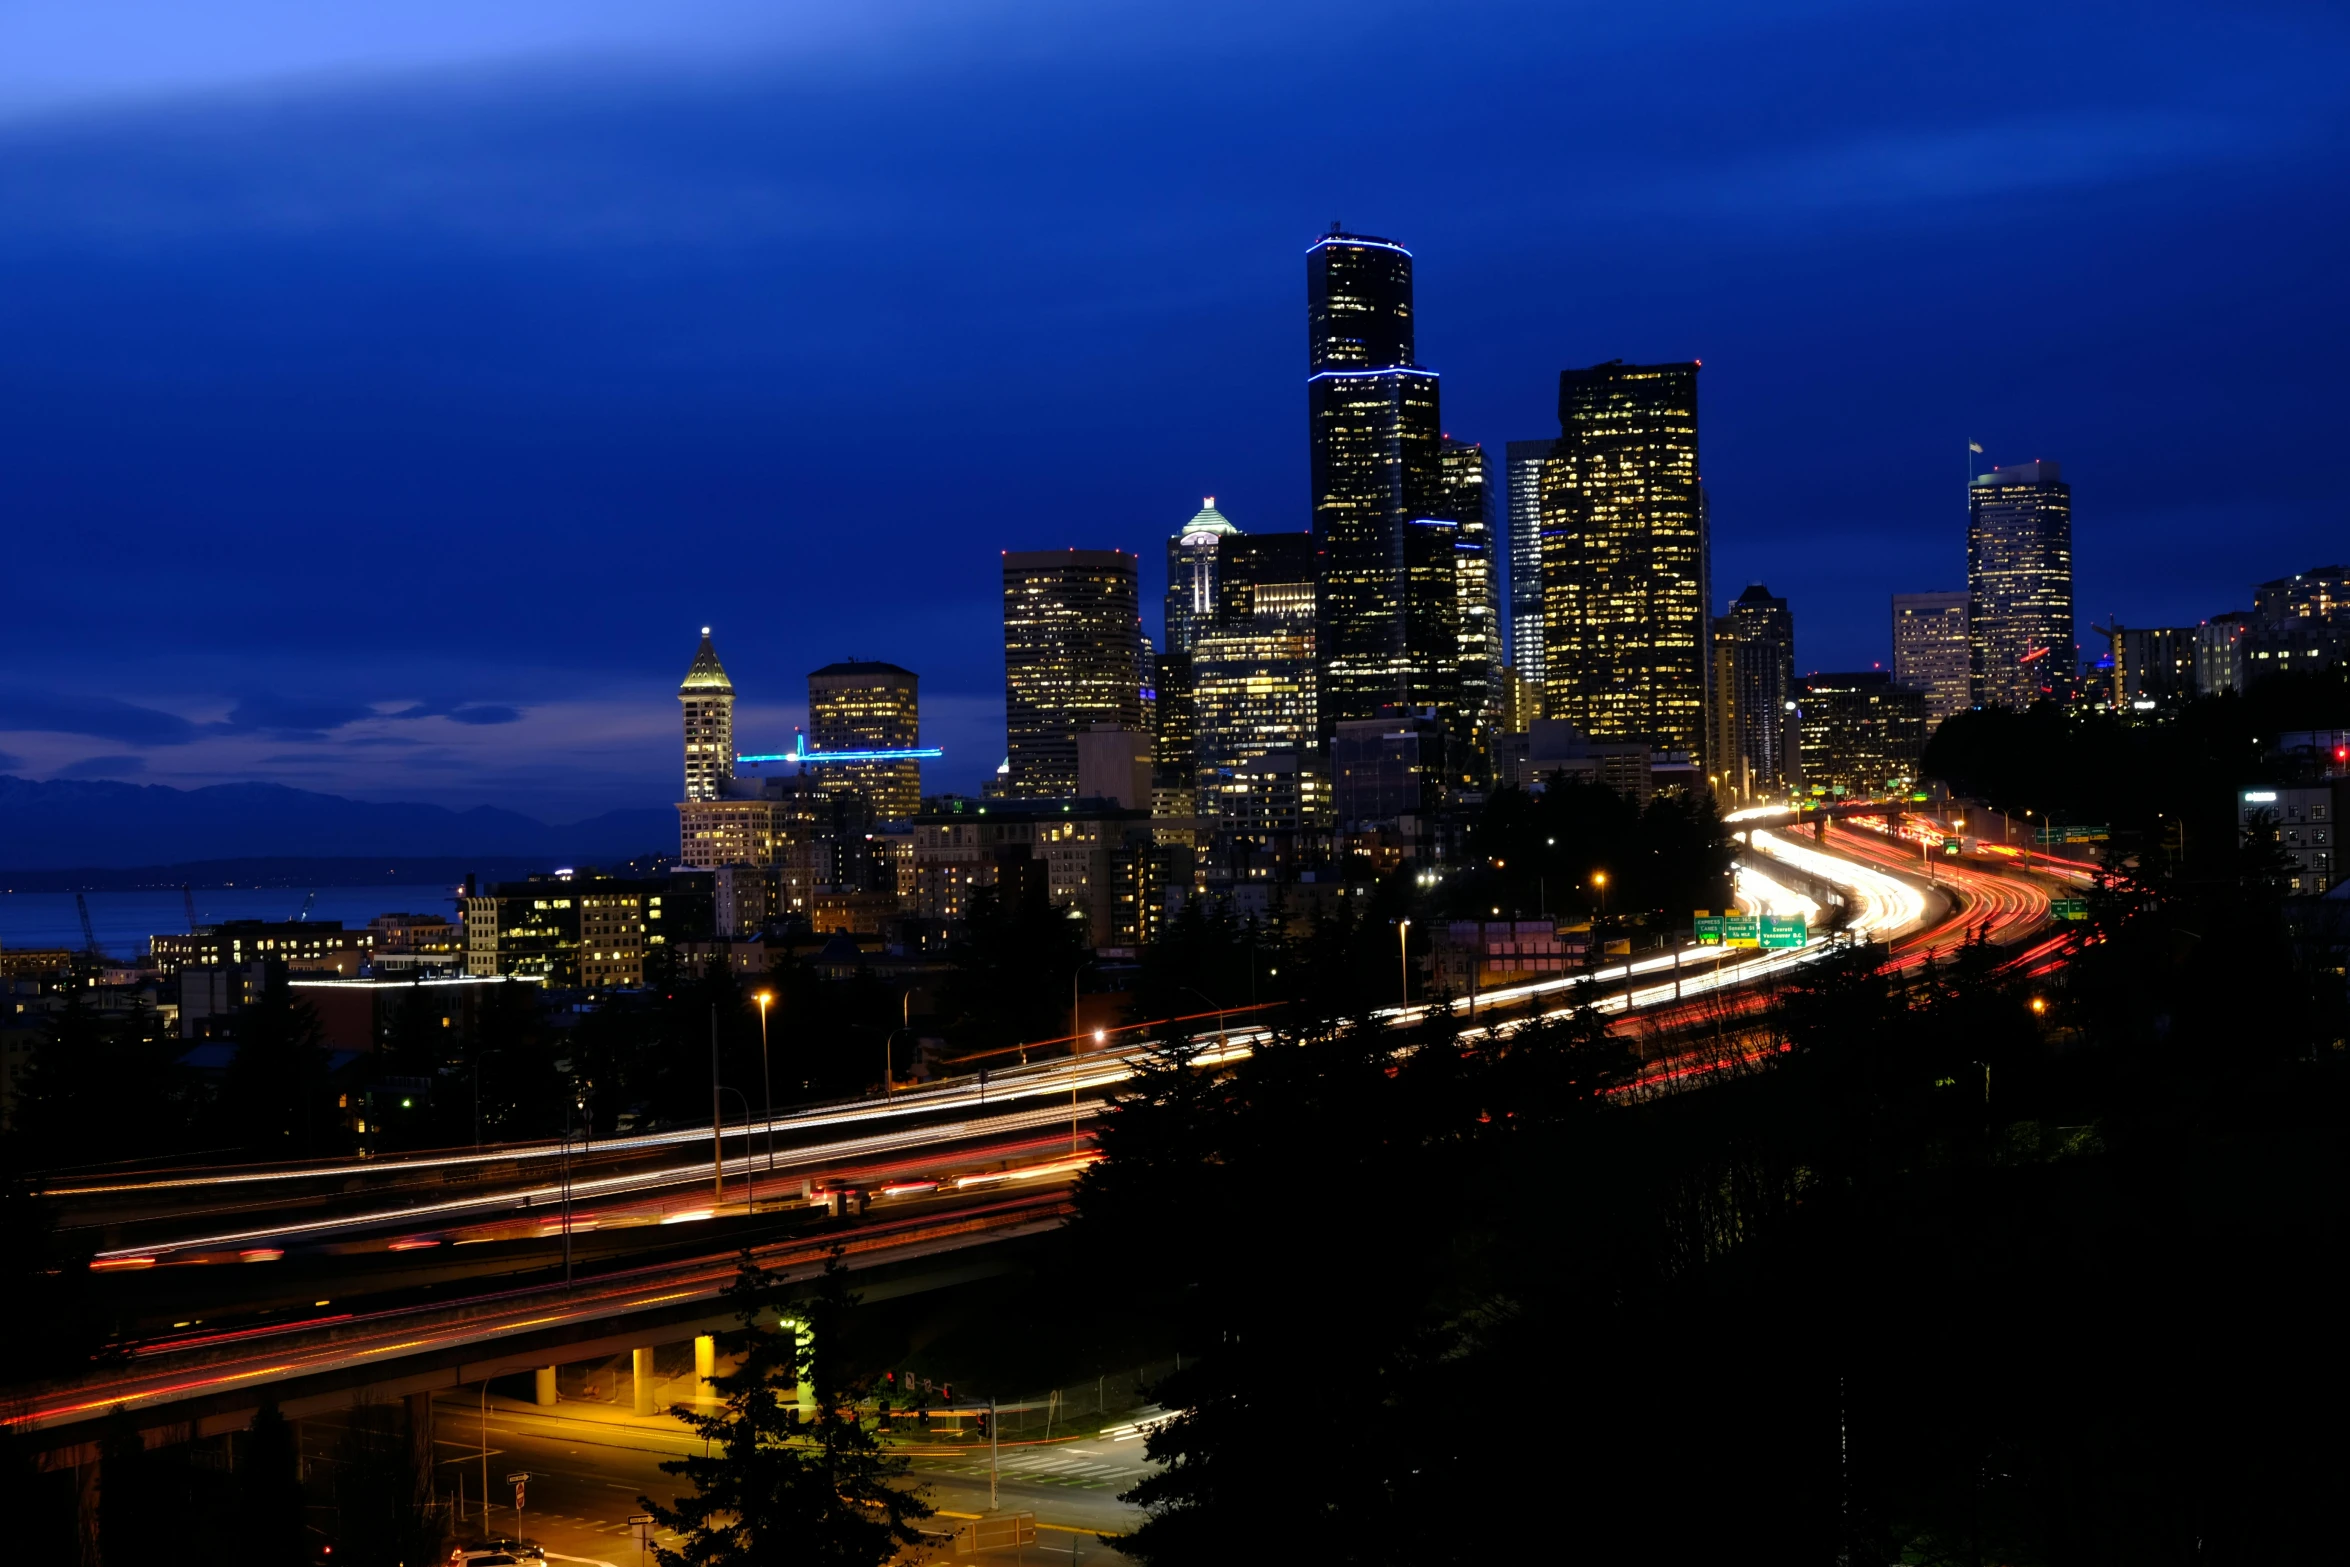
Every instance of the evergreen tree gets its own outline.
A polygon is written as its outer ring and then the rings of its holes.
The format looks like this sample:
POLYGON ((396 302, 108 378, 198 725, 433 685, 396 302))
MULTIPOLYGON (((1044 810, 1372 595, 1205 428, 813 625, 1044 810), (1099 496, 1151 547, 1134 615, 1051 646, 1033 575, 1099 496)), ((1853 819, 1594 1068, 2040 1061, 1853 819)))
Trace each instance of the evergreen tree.
POLYGON ((907 1465, 882 1453, 854 1405, 862 1383, 844 1357, 851 1298, 837 1256, 829 1265, 810 1317, 818 1345, 805 1366, 795 1326, 776 1318, 786 1292, 781 1279, 758 1266, 746 1248, 727 1294, 743 1327, 722 1337, 725 1347, 742 1355, 737 1369, 712 1378, 725 1407, 713 1415, 678 1406, 673 1412, 712 1445, 710 1456, 663 1462, 662 1471, 692 1481, 696 1493, 665 1505, 639 1498, 661 1525, 685 1537, 680 1549, 658 1548, 661 1567, 767 1567, 812 1562, 834 1567, 875 1567, 922 1540, 913 1525, 932 1511, 918 1496, 897 1484, 907 1465), (801 1430, 796 1393, 805 1368, 814 1387, 817 1409, 812 1427, 801 1430))

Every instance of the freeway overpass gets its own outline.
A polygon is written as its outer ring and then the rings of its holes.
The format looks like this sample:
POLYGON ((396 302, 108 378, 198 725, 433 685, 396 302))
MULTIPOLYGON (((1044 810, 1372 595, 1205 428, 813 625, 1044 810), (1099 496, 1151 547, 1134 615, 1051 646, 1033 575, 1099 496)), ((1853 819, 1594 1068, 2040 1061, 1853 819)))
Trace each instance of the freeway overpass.
MULTIPOLYGON (((266 1396, 297 1409, 373 1394, 405 1396, 712 1331, 735 1247, 750 1241, 772 1262, 807 1274, 834 1243, 877 1289, 924 1289, 974 1276, 989 1251, 1051 1229, 1067 1215, 1068 1186, 1091 1157, 1090 1121, 1152 1043, 1052 1059, 864 1101, 796 1109, 767 1123, 690 1127, 566 1146, 550 1143, 231 1170, 171 1170, 59 1184, 70 1222, 98 1232, 98 1269, 131 1276, 167 1314, 144 1322, 125 1363, 37 1395, 8 1421, 67 1447, 86 1443, 89 1423, 122 1406, 148 1422, 194 1433, 241 1423, 266 1396), (569 1284, 555 1270, 558 1251, 578 1265, 569 1284)), ((2047 920, 2047 894, 2007 871, 1946 868, 1948 891, 1924 888, 1897 850, 1848 832, 1823 845, 1796 839, 1743 812, 1739 902, 1755 910, 1821 913, 1811 889, 1835 888, 1849 929, 1886 943, 1898 960, 1919 961, 1991 921, 2001 939, 2021 941, 2047 920)), ((1485 993, 1475 999, 1473 1024, 1503 1028, 1581 1006, 1668 1023, 1711 1001, 1741 997, 1828 949, 1824 933, 1803 950, 1764 952, 1679 948, 1564 979, 1485 993)), ((1264 1036, 1252 1021, 1216 1032, 1207 1063, 1238 1058, 1264 1036)), ((1425 1005, 1385 1009, 1389 1022, 1425 1016, 1425 1005)))

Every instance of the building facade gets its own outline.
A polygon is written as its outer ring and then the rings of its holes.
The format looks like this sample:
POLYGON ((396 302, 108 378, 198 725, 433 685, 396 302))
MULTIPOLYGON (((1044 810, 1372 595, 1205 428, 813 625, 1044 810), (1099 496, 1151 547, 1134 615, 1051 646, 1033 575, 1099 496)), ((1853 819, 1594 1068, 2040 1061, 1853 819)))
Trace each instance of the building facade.
POLYGON ((1219 553, 1225 540, 1238 536, 1240 531, 1215 507, 1215 496, 1204 497, 1201 508, 1168 542, 1167 586, 1164 604, 1165 652, 1184 655, 1192 651, 1198 634, 1213 621, 1218 603, 1219 553))
POLYGON ((1383 706, 1421 699, 1415 687, 1439 667, 1453 674, 1453 648, 1413 647, 1407 624, 1406 524, 1441 514, 1439 385, 1435 373, 1415 365, 1411 254, 1392 240, 1333 232, 1317 241, 1307 253, 1309 325, 1308 402, 1313 533, 1319 553, 1320 722, 1326 727, 1339 721, 1373 718, 1383 706))
POLYGON ((1004 626, 1009 787, 1014 797, 1045 798, 1073 796, 1078 786, 1077 734, 1097 722, 1135 730, 1143 729, 1136 557, 1120 550, 1007 551, 1003 557, 1004 626))
MULTIPOLYGON (((845 661, 823 667, 808 675, 810 747, 821 754, 919 749, 919 679, 913 672, 883 661, 845 661)), ((916 757, 823 763, 815 775, 826 795, 855 805, 871 821, 904 820, 919 811, 922 794, 921 763, 916 757)))
POLYGON ((733 707, 736 693, 714 649, 709 627, 703 627, 700 644, 679 691, 684 731, 684 800, 691 801, 717 800, 723 796, 725 784, 734 777, 733 707))
POLYGON ((1506 664, 1506 638, 1502 599, 1503 565, 1494 527, 1494 489, 1490 464, 1482 445, 1445 439, 1439 451, 1439 482, 1444 516, 1458 525, 1454 543, 1458 706, 1463 736, 1495 723, 1503 702, 1502 671, 1506 664))
POLYGON ((1544 712, 1598 739, 1646 739, 1660 748, 1702 753, 1706 742, 1709 581, 1708 523, 1698 458, 1697 363, 1636 365, 1615 361, 1560 375, 1561 436, 1543 469, 1544 712))
POLYGON ((1716 731, 1707 752, 1709 770, 1722 786, 1745 798, 1778 794, 1797 783, 1801 776, 1800 753, 1791 736, 1791 708, 1794 694, 1792 617, 1786 599, 1771 595, 1762 583, 1751 584, 1714 625, 1716 731))
POLYGON ((1924 694, 1928 735, 1944 720, 1972 705, 1972 660, 1968 618, 1969 595, 1964 590, 1941 590, 1892 595, 1892 641, 1894 682, 1924 694))
POLYGON ((2239 834, 2248 840, 2260 835, 2271 838, 2285 857, 2284 888, 2289 896, 2318 896, 2332 889, 2341 875, 2338 832, 2343 791, 2330 782, 2300 787, 2256 787, 2239 790, 2239 834))
POLYGON ((1981 474, 1970 481, 1968 620, 1973 705, 2024 708, 2041 699, 2061 698, 2070 685, 2075 654, 2070 490, 2056 461, 2037 461, 1981 474))
POLYGON ((1876 670, 1841 674, 1817 674, 1804 678, 1797 691, 1802 784, 1833 795, 1875 796, 1906 787, 1916 779, 1925 737, 1924 694, 1895 684, 1890 673, 1876 670))
POLYGON ((1558 444, 1553 439, 1510 442, 1505 446, 1505 478, 1508 524, 1508 663, 1539 691, 1544 679, 1542 536, 1542 501, 1543 469, 1558 444))

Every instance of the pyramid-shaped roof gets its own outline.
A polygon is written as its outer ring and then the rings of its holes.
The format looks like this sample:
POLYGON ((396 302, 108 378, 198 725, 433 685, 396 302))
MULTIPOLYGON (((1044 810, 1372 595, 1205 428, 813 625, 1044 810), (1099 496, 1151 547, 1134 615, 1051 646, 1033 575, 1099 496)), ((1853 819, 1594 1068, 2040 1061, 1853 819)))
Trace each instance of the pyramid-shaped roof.
POLYGON ((680 696, 699 694, 734 694, 734 688, 716 653, 711 639, 710 628, 704 626, 699 647, 680 689, 680 696))
POLYGON ((1201 509, 1183 527, 1177 537, 1187 540, 1195 535, 1204 534, 1223 536, 1237 535, 1240 531, 1215 507, 1215 497, 1209 496, 1204 498, 1201 509))

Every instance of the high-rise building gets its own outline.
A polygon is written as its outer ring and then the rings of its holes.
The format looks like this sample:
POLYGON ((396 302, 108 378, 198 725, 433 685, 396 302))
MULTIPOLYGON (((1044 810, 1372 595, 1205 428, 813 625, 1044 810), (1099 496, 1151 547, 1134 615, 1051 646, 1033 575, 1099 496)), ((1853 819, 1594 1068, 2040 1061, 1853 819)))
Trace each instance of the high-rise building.
POLYGON ((678 693, 683 713, 684 745, 684 800, 707 801, 721 799, 727 782, 734 777, 733 709, 736 693, 714 649, 709 628, 704 626, 699 647, 678 693))
POLYGON ((1217 625, 1204 635, 1194 656, 1194 704, 1203 811, 1219 774, 1275 750, 1315 753, 1318 733, 1313 584, 1309 582, 1255 584, 1249 616, 1217 625))
POLYGON ((1898 685, 1924 693, 1927 733, 1954 714, 1972 706, 1971 656, 1968 623, 1968 594, 1958 589, 1892 594, 1892 643, 1894 680, 1898 685))
POLYGON ((1753 583, 1714 624, 1714 724, 1707 748, 1708 767, 1722 789, 1743 798, 1781 792, 1801 778, 1800 754, 1791 737, 1788 710, 1794 695, 1792 618, 1785 599, 1771 595, 1762 583, 1753 583))
POLYGON ((1510 441, 1505 446, 1505 473, 1507 497, 1509 639, 1508 662, 1539 691, 1544 679, 1544 603, 1542 561, 1542 470, 1557 446, 1556 440, 1510 441))
MULTIPOLYGON (((824 666, 808 675, 811 748, 818 753, 859 753, 919 748, 918 676, 899 666, 885 662, 852 660, 824 666)), ((856 801, 871 821, 908 819, 919 810, 922 796, 920 759, 907 757, 866 759, 825 763, 815 774, 827 795, 856 801)))
POLYGON ((1201 508, 1168 542, 1168 569, 1164 611, 1165 650, 1172 654, 1189 654, 1200 630, 1214 620, 1218 598, 1219 553, 1224 541, 1238 536, 1240 531, 1215 507, 1215 496, 1204 497, 1201 508))
POLYGON ((1925 737, 1924 694, 1895 684, 1889 672, 1873 670, 1846 674, 1816 674, 1805 678, 1795 695, 1799 711, 1802 778, 1807 787, 1823 788, 1834 794, 1875 795, 1910 784, 1916 777, 1925 737))
POLYGON ((1078 734, 1096 723, 1134 730, 1142 729, 1136 557, 1120 550, 1052 550, 1003 554, 1007 737, 1010 794, 1030 798, 1073 796, 1078 786, 1078 734))
POLYGON ((2036 461, 1979 475, 1970 481, 1968 614, 1973 705, 2022 708, 2044 698, 2062 698, 2070 688, 2075 655, 2070 492, 2055 461, 2036 461))
POLYGON ((1697 363, 1630 365, 1619 360, 1560 375, 1561 436, 1543 469, 1544 711, 1598 740, 1645 739, 1661 748, 1703 754, 1706 738, 1709 582, 1708 519, 1698 468, 1697 363))
POLYGON ((1502 564, 1492 523, 1493 500, 1490 465, 1482 445, 1445 439, 1439 453, 1439 478, 1443 515, 1459 524, 1454 549, 1458 606, 1459 702, 1464 732, 1496 722, 1503 697, 1501 684, 1505 639, 1501 600, 1502 564))
POLYGON ((2209 695, 2245 690, 2249 683, 2248 655, 2252 636, 2252 614, 2247 611, 2229 611, 2212 617, 2196 627, 2195 684, 2198 694, 2209 695))
POLYGON ((1413 647, 1410 640, 1406 524, 1443 514, 1438 455, 1442 439, 1437 375, 1414 364, 1411 254, 1393 241, 1334 231, 1308 249, 1309 339, 1308 381, 1313 531, 1319 552, 1319 721, 1325 729, 1340 720, 1373 719, 1385 705, 1428 701, 1427 682, 1455 674, 1454 648, 1413 647))

